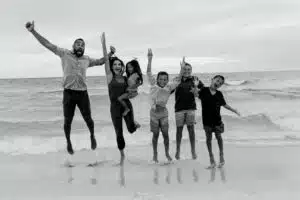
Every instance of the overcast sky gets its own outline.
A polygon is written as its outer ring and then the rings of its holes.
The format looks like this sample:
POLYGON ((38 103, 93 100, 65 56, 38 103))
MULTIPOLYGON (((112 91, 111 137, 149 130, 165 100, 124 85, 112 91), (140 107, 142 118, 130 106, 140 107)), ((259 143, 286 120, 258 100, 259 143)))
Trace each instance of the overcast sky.
MULTIPOLYGON (((139 0, 53 0, 49 1, 37 0, 8 0, 3 2, 0 9, 1 31, 1 59, 0 78, 33 77, 51 77, 63 76, 59 58, 40 45, 24 26, 27 21, 35 20, 36 30, 53 43, 64 48, 71 48, 74 39, 81 37, 86 40, 86 54, 96 58, 102 56, 100 37, 102 32, 106 32, 108 45, 114 45, 117 49, 117 56, 121 58, 126 62, 136 56, 142 64, 143 71, 146 71, 146 56, 148 48, 152 48, 154 53, 153 64, 154 72, 162 69, 174 73, 178 71, 180 57, 185 55, 193 67, 194 72, 216 72, 299 69, 300 58, 298 54, 300 49, 300 0, 177 0, 153 0, 149 1, 139 0)), ((104 75, 104 70, 102 65, 88 70, 88 75, 104 75)))

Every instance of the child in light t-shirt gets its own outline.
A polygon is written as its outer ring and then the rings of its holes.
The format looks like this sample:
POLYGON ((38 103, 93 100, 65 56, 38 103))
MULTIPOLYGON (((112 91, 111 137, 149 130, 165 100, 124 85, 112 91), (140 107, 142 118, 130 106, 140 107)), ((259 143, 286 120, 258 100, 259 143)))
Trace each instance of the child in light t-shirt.
MULTIPOLYGON (((153 77, 151 69, 152 59, 153 56, 151 48, 148 51, 148 63, 147 72, 148 80, 151 86, 150 91, 150 99, 151 103, 150 116, 150 130, 153 134, 152 140, 153 150, 153 161, 157 163, 158 161, 158 155, 157 148, 159 133, 161 131, 163 136, 165 149, 165 154, 168 161, 173 161, 169 153, 169 136, 168 131, 169 127, 168 118, 168 110, 166 105, 172 92, 180 83, 181 78, 182 74, 181 73, 181 69, 179 75, 169 82, 169 76, 167 72, 161 71, 157 74, 157 78, 153 77)), ((184 64, 184 58, 183 61, 184 64)))

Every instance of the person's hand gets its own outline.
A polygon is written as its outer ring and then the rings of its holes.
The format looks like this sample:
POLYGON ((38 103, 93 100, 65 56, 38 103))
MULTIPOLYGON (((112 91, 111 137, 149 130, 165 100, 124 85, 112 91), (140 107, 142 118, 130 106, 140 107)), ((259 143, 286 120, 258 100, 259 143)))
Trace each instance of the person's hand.
POLYGON ((149 60, 151 60, 153 56, 153 54, 151 48, 148 49, 148 55, 147 53, 148 59, 149 60))
POLYGON ((190 91, 191 92, 195 95, 194 96, 198 97, 199 95, 199 91, 201 90, 197 87, 192 87, 190 91))
POLYGON ((236 110, 235 112, 240 118, 241 116, 240 112, 236 110))
POLYGON ((183 69, 186 64, 185 61, 185 55, 182 59, 182 62, 181 60, 180 64, 181 67, 180 72, 181 77, 183 73, 183 69))
POLYGON ((195 87, 198 87, 199 83, 199 78, 197 76, 193 76, 193 80, 195 87))
POLYGON ((111 57, 114 53, 115 55, 116 50, 115 47, 111 46, 110 47, 110 55, 111 57))
POLYGON ((34 29, 34 21, 30 22, 27 22, 25 26, 29 32, 32 32, 34 29))
POLYGON ((186 65, 185 60, 185 55, 180 63, 181 68, 182 68, 186 65))

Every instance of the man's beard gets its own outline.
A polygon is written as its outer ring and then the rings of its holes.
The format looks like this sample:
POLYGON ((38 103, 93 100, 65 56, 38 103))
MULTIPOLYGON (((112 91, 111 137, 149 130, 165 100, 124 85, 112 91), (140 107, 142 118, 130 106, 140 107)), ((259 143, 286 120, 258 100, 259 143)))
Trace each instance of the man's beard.
POLYGON ((75 55, 78 57, 79 57, 83 56, 84 52, 85 51, 81 49, 75 50, 76 49, 73 50, 75 55))

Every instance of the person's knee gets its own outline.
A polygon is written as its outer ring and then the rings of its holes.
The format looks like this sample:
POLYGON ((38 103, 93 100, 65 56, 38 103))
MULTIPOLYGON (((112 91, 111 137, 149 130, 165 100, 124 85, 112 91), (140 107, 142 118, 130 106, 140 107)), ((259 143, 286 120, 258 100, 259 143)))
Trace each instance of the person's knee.
POLYGON ((194 125, 188 125, 187 128, 189 133, 194 133, 194 125))
POLYGON ((158 140, 159 136, 159 131, 152 131, 153 134, 152 139, 154 140, 158 140))
POLYGON ((212 140, 212 134, 210 133, 206 133, 206 140, 207 142, 211 142, 212 140))
POLYGON ((222 141, 222 135, 219 133, 215 133, 215 136, 218 141, 222 141))
POLYGON ((70 126, 72 123, 73 117, 71 116, 67 117, 65 117, 64 120, 64 126, 70 126))
POLYGON ((177 134, 182 134, 183 128, 183 126, 177 126, 176 131, 177 134))
POLYGON ((169 142, 169 136, 168 132, 163 131, 162 134, 164 141, 165 142, 169 142))
POLYGON ((125 142, 123 137, 121 136, 117 136, 117 142, 118 148, 119 150, 123 150, 125 147, 125 142))
POLYGON ((94 123, 93 119, 92 119, 91 115, 83 115, 83 117, 86 123, 90 125, 93 125, 94 123))

